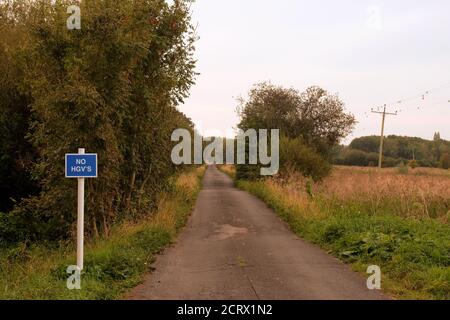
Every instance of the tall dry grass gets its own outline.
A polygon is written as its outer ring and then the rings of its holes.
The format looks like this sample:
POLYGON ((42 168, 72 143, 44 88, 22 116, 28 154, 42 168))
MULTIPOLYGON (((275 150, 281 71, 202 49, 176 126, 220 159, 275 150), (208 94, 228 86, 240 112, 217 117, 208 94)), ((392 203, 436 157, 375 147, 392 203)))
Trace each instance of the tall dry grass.
POLYGON ((377 170, 372 168, 335 167, 331 175, 318 184, 294 172, 272 178, 255 181, 237 180, 238 186, 258 197, 270 206, 290 227, 299 236, 320 246, 336 257, 350 264, 364 275, 369 265, 379 265, 383 273, 383 290, 394 297, 402 299, 450 299, 450 213, 450 178, 447 171, 432 169, 417 169, 406 172, 404 168, 396 169, 377 170))
POLYGON ((384 213, 400 215, 406 217, 437 218, 447 222, 450 215, 450 171, 446 170, 421 168, 415 169, 410 169, 406 172, 398 169, 385 169, 379 170, 374 168, 344 167, 333 167, 332 174, 319 183, 314 183, 294 171, 283 177, 272 178, 267 183, 270 188, 282 188, 286 198, 292 198, 291 202, 298 202, 302 203, 316 197, 321 199, 330 206, 353 204, 366 212, 370 214, 384 213))
POLYGON ((172 232, 176 232, 181 225, 183 221, 179 221, 179 216, 173 213, 181 210, 185 210, 183 203, 188 204, 192 201, 193 196, 197 194, 201 187, 200 177, 203 177, 206 168, 205 166, 201 166, 191 171, 185 173, 177 177, 174 183, 177 194, 177 199, 174 200, 174 196, 169 194, 162 194, 158 203, 158 210, 150 218, 150 222, 155 226, 161 227, 172 232))

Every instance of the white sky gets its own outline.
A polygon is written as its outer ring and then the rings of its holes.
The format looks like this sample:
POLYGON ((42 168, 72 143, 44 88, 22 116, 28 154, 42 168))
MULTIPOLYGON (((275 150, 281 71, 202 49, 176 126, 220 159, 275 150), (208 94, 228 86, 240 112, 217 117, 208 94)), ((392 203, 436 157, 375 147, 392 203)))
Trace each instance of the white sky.
POLYGON ((181 108, 197 124, 211 134, 211 130, 224 134, 237 124, 235 97, 246 94, 254 83, 270 79, 272 83, 296 88, 302 91, 312 85, 318 85, 332 93, 337 93, 359 122, 354 132, 345 142, 355 137, 380 133, 380 116, 370 113, 371 108, 387 103, 389 111, 404 110, 397 116, 387 118, 386 134, 416 136, 432 139, 434 131, 440 131, 442 138, 450 140, 450 4, 448 0, 415 1, 411 0, 379 1, 322 0, 316 1, 282 0, 197 0, 192 7, 194 23, 198 23, 197 59, 200 75, 191 91, 191 96, 181 108), (420 97, 396 105, 396 101, 410 97, 420 97), (423 101, 420 96, 429 90, 423 101))

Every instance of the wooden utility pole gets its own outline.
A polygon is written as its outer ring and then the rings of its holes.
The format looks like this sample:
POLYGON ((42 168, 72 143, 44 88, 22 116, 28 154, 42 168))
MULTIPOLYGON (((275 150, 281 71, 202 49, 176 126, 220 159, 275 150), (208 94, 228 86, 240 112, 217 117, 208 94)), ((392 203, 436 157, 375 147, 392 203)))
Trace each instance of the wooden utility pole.
POLYGON ((379 155, 379 159, 378 166, 380 170, 382 167, 383 147, 384 137, 384 133, 385 121, 386 115, 397 115, 397 113, 387 113, 386 110, 386 105, 384 105, 384 107, 383 112, 375 111, 372 108, 372 113, 382 114, 382 120, 381 133, 380 142, 379 155))

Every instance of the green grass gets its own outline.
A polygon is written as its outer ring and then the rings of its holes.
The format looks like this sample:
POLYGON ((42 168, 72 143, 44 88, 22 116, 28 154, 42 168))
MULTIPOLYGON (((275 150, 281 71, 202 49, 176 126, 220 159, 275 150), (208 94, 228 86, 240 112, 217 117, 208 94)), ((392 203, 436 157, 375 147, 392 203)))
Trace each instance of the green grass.
POLYGON ((113 229, 110 236, 87 244, 85 250, 85 264, 82 276, 81 290, 68 290, 66 286, 67 276, 66 270, 69 265, 75 264, 75 249, 72 243, 68 244, 60 244, 51 246, 22 244, 12 247, 0 249, 0 299, 113 299, 120 298, 128 288, 133 288, 141 282, 145 274, 151 270, 151 264, 154 260, 155 254, 159 252, 172 241, 180 229, 185 223, 191 211, 200 187, 200 180, 205 168, 201 168, 194 171, 180 176, 175 184, 175 188, 171 193, 162 195, 159 207, 147 220, 139 223, 125 223, 113 229))
POLYGON ((280 217, 285 220, 296 234, 320 246, 343 261, 351 264, 354 270, 365 273, 369 265, 379 265, 382 272, 382 287, 387 294, 400 299, 450 299, 450 225, 431 219, 409 219, 390 214, 371 215, 356 209, 361 207, 356 203, 339 204, 334 206, 324 202, 318 197, 309 200, 308 204, 299 206, 287 201, 282 192, 282 187, 276 189, 271 187, 263 181, 237 181, 237 186, 255 195, 264 201, 277 212, 280 217))

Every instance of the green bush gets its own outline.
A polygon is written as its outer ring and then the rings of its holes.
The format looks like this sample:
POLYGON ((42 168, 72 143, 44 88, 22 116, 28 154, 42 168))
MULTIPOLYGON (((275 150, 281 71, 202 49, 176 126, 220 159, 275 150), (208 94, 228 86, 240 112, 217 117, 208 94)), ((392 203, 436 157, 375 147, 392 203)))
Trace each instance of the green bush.
MULTIPOLYGON (((303 142, 302 138, 297 138, 293 139, 283 136, 279 140, 280 146, 280 167, 279 174, 288 174, 292 170, 296 170, 300 172, 305 176, 317 181, 328 175, 331 169, 330 163, 320 154, 303 142)), ((252 165, 246 164, 244 165, 236 165, 236 178, 239 180, 256 180, 261 178, 260 171, 262 165, 252 165)), ((248 147, 246 147, 247 153, 246 158, 248 161, 248 147)))
POLYGON ((287 172, 290 168, 300 172, 305 176, 310 177, 315 180, 319 180, 329 174, 331 166, 327 160, 313 149, 304 143, 301 138, 292 139, 285 137, 280 137, 280 162, 281 172, 287 172))
POLYGON ((247 164, 243 165, 236 165, 236 179, 249 180, 255 180, 261 178, 260 170, 261 166, 257 165, 250 165, 247 164))
MULTIPOLYGON (((352 149, 347 149, 343 151, 343 153, 339 155, 339 158, 334 161, 338 164, 344 165, 365 166, 369 164, 369 162, 373 162, 373 160, 368 160, 368 153, 360 150, 352 149)), ((377 160, 376 164, 379 161, 377 160)))

